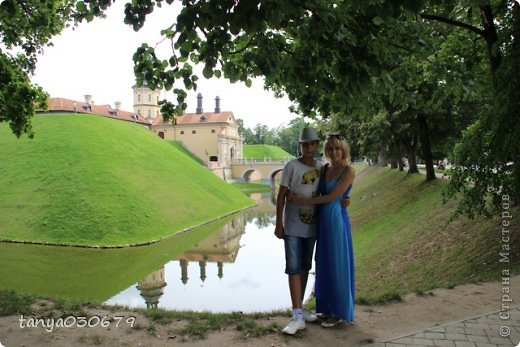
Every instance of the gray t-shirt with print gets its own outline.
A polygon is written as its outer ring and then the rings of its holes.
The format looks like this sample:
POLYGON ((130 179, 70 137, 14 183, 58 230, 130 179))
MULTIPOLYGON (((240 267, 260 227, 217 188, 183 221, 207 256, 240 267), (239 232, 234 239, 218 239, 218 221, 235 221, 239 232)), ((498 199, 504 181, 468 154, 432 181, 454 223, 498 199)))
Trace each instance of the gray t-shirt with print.
MULTIPOLYGON (((319 161, 315 161, 315 167, 308 166, 302 163, 297 158, 288 162, 285 166, 282 173, 281 186, 288 187, 289 191, 294 192, 304 197, 312 197, 317 195, 319 176, 319 171, 323 163, 319 161)), ((315 220, 316 218, 314 205, 299 205, 288 202, 286 202, 284 213, 284 233, 287 235, 302 237, 313 237, 316 235, 315 230, 315 220)))

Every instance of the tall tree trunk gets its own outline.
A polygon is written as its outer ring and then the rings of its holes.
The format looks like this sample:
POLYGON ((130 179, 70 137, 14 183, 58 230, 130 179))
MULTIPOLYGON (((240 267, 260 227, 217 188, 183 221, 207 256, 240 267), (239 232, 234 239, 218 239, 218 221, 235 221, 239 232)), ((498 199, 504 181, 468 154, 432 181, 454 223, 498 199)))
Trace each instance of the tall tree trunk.
POLYGON ((419 173, 418 166, 417 168, 416 149, 411 147, 408 153, 408 173, 410 174, 415 173, 419 173))
POLYGON ((426 179, 427 181, 436 179, 436 176, 433 162, 433 158, 430 141, 428 125, 427 120, 425 115, 418 115, 417 120, 419 127, 419 134, 420 140, 423 159, 424 159, 426 168, 426 179))
POLYGON ((398 161, 398 168, 400 172, 403 172, 404 170, 404 163, 402 158, 399 158, 398 161))
POLYGON ((403 145, 405 148, 407 153, 408 165, 408 173, 410 174, 415 173, 419 173, 419 171, 417 165, 416 150, 417 152, 417 136, 416 134, 410 142, 403 141, 403 145))
POLYGON ((377 163, 382 166, 386 166, 387 165, 387 161, 385 153, 386 153, 386 147, 383 141, 381 141, 380 151, 379 152, 377 160, 377 163))
POLYGON ((496 77, 496 72, 501 64, 502 58, 501 50, 495 47, 498 39, 494 18, 493 10, 489 4, 478 6, 481 12, 482 24, 483 28, 482 35, 486 41, 486 45, 487 53, 490 65, 490 69, 493 85, 496 91, 497 84, 496 77))
POLYGON ((398 143, 396 140, 392 140, 389 145, 390 165, 391 169, 397 169, 402 156, 402 152, 398 143))

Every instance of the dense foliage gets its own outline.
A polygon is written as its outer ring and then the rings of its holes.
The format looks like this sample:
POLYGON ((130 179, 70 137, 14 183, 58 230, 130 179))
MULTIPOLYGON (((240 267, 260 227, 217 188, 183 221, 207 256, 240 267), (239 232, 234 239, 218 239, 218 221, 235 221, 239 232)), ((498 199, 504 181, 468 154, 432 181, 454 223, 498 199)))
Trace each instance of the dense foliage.
POLYGON ((25 133, 32 137, 33 133, 30 121, 36 109, 45 107, 47 95, 41 88, 31 83, 29 76, 35 69, 36 57, 49 42, 51 37, 62 31, 70 17, 72 2, 65 1, 21 0, 23 1, 5 0, 0 3, 0 38, 2 45, 0 45, 0 122, 7 121, 13 133, 19 137, 25 133))
MULTIPOLYGON (((186 89, 196 89, 199 77, 194 66, 203 65, 202 77, 223 77, 233 82, 241 81, 250 86, 253 77, 264 77, 265 86, 280 95, 285 93, 293 102, 292 109, 302 115, 317 119, 326 131, 342 131, 363 155, 402 166, 402 158, 407 157, 410 172, 415 172, 418 159, 425 162, 429 181, 435 178, 433 165, 436 160, 447 158, 455 165, 446 198, 462 195, 464 199, 459 211, 471 215, 501 208, 500 201, 506 195, 514 202, 519 200, 518 146, 513 142, 520 134, 517 118, 520 100, 518 96, 518 25, 520 4, 512 0, 413 1, 255 0, 183 0, 179 15, 166 25, 162 33, 172 46, 171 56, 161 57, 150 45, 142 44, 134 55, 136 83, 175 91, 177 102, 162 101, 165 118, 184 112, 186 89), (493 197, 491 206, 486 205, 488 193, 493 197)), ((31 60, 31 49, 38 49, 69 20, 92 20, 111 4, 110 0, 52 2, 53 6, 45 7, 39 21, 31 22, 20 21, 21 33, 38 32, 38 37, 3 35, 4 45, 22 47, 31 60)), ((177 0, 145 0, 126 3, 124 21, 138 31, 144 24, 148 14, 177 0)), ((17 8, 34 2, 15 2, 7 0, 0 6, 2 17, 20 18, 24 13, 17 8)), ((10 119, 18 135, 28 124, 30 109, 26 108, 26 115, 16 124, 14 114, 2 114, 0 120, 10 119)), ((29 73, 31 65, 8 63, 22 72, 18 80, 23 81, 23 73, 29 73)), ((267 141, 267 132, 260 128, 255 130, 257 141, 267 141)), ((6 25, 2 25, 1 33, 9 33, 6 25)), ((7 90, 2 87, 4 105, 7 90)))

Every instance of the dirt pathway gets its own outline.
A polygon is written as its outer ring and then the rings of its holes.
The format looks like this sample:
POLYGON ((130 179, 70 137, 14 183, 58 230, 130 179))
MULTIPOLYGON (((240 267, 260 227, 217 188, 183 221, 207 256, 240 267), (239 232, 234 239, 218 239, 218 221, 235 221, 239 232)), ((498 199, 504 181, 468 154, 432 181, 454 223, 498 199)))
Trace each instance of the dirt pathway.
MULTIPOLYGON (((239 331, 232 327, 208 335, 207 339, 194 341, 189 337, 179 336, 172 332, 186 324, 181 320, 164 324, 154 323, 142 315, 127 311, 111 311, 99 309, 86 309, 90 314, 102 317, 106 315, 110 317, 119 316, 127 317, 136 316, 137 328, 131 328, 123 319, 117 328, 114 320, 105 329, 99 325, 92 328, 81 327, 55 328, 49 333, 43 327, 20 328, 20 316, 0 317, 0 344, 6 347, 31 346, 164 346, 204 347, 229 346, 313 346, 360 346, 371 342, 386 340, 422 330, 433 326, 448 323, 501 309, 502 285, 499 281, 459 286, 453 289, 438 289, 421 296, 414 294, 406 296, 402 302, 381 306, 356 306, 356 322, 352 325, 345 324, 331 329, 325 329, 317 324, 308 324, 306 329, 294 336, 285 336, 277 329, 267 336, 242 338, 239 331)), ((511 277, 510 291, 515 303, 520 299, 520 276, 511 277)), ((287 323, 289 317, 271 317, 267 319, 258 320, 258 324, 268 325, 274 322, 281 328, 287 323)))

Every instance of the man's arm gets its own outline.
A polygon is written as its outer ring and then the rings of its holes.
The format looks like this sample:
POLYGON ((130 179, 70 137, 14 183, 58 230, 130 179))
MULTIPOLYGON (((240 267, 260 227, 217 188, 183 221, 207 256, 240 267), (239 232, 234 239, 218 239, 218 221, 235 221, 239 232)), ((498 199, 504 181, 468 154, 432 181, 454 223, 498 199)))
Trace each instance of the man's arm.
POLYGON ((280 186, 279 191, 277 196, 276 207, 276 220, 275 233, 274 231, 275 236, 281 239, 284 237, 283 214, 286 202, 286 196, 288 191, 288 187, 284 186, 280 186))

